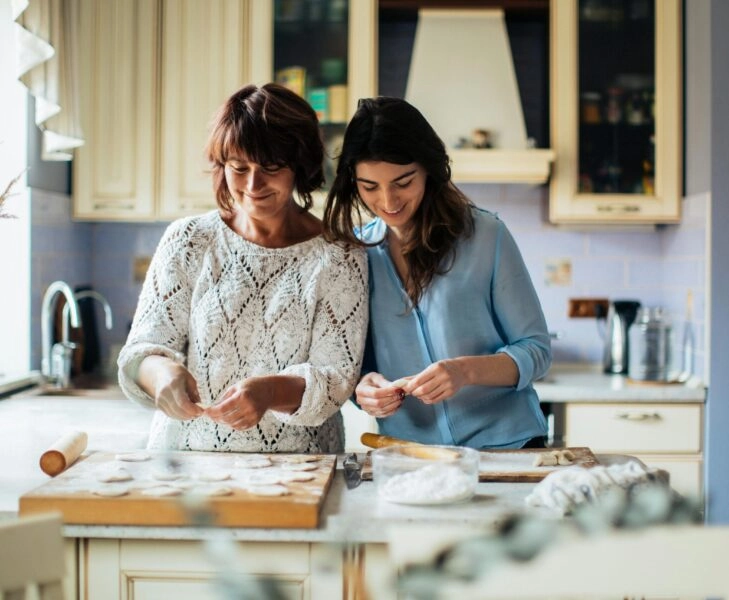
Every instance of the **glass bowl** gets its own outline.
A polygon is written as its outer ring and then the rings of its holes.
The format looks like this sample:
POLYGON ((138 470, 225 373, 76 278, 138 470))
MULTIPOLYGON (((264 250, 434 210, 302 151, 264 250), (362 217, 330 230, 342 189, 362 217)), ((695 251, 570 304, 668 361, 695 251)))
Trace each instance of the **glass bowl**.
POLYGON ((444 504, 465 501, 473 496, 478 482, 479 468, 479 453, 471 448, 451 446, 395 445, 374 450, 371 454, 373 477, 379 497, 392 503, 421 505, 444 504))

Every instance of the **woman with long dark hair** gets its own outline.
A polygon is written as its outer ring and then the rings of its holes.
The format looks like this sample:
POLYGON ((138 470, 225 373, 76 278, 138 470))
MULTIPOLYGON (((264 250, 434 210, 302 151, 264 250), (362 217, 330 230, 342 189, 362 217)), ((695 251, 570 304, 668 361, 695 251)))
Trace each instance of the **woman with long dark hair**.
POLYGON ((325 235, 331 240, 342 240, 368 248, 370 302, 369 330, 362 378, 356 389, 356 402, 369 414, 377 417, 381 433, 424 443, 465 445, 478 448, 542 446, 547 425, 531 382, 545 374, 551 363, 550 341, 542 309, 520 253, 506 226, 496 215, 474 206, 452 181, 445 145, 420 112, 404 100, 382 97, 362 100, 346 130, 336 175, 324 212, 325 235), (364 225, 366 215, 375 219, 364 225))

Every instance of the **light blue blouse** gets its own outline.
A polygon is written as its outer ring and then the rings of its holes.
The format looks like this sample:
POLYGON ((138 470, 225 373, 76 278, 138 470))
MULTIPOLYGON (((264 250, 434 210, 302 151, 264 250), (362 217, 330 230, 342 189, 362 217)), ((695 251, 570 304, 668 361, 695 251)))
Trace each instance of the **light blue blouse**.
MULTIPOLYGON (((516 387, 466 386, 448 400, 430 406, 409 395, 395 415, 379 420, 380 433, 430 444, 462 445, 478 448, 519 448, 531 438, 546 435, 547 427, 532 382, 546 373, 551 363, 551 347, 545 319, 536 293, 516 243, 504 224, 495 214, 473 207, 475 229, 472 236, 457 243, 456 260, 448 273, 435 276, 416 309, 408 312, 407 296, 390 257, 386 240, 368 250, 370 301, 370 324, 363 372, 378 371, 391 381, 418 373, 436 361, 457 356, 507 353, 518 365, 519 379, 516 387)), ((358 232, 362 240, 373 242, 384 240, 386 225, 376 218, 358 232)))

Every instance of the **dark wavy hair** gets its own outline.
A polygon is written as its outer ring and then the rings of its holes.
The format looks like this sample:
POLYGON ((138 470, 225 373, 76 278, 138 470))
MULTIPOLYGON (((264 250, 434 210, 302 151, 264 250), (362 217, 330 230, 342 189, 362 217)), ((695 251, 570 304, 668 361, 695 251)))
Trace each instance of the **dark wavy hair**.
POLYGON ((244 150, 250 160, 261 165, 275 165, 289 168, 295 173, 294 184, 300 202, 306 211, 313 206, 312 192, 320 188, 324 182, 323 164, 324 149, 316 113, 305 100, 292 91, 278 84, 269 83, 262 86, 247 85, 230 96, 218 111, 212 122, 210 135, 204 152, 210 162, 214 190, 218 206, 228 213, 233 209, 233 201, 225 180, 224 166, 228 158, 244 150))
POLYGON ((424 197, 413 218, 413 223, 403 244, 403 253, 409 273, 405 288, 413 306, 417 306, 424 292, 436 274, 446 274, 453 265, 458 238, 472 235, 474 225, 470 202, 452 182, 449 160, 444 144, 429 123, 417 109, 402 99, 386 97, 362 99, 346 130, 334 181, 327 198, 323 219, 326 239, 364 245, 354 234, 355 225, 362 227, 362 211, 371 214, 358 194, 355 173, 356 163, 372 160, 404 165, 415 162, 425 169, 427 176, 424 197))

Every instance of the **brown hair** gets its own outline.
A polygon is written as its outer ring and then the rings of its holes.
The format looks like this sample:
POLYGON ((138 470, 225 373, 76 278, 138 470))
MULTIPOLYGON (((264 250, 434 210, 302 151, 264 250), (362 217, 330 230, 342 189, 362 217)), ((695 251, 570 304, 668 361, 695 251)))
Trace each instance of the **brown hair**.
POLYGON ((270 83, 261 86, 247 85, 230 96, 218 111, 212 122, 211 132, 204 152, 210 162, 214 189, 218 206, 228 213, 233 208, 233 202, 225 180, 225 164, 229 157, 243 151, 251 161, 264 165, 275 165, 290 168, 294 173, 294 186, 304 209, 310 209, 313 203, 311 193, 324 184, 323 166, 324 150, 316 114, 305 100, 290 90, 278 84, 270 83))
POLYGON ((470 202, 452 182, 449 161, 444 145, 432 127, 417 109, 402 99, 385 97, 360 100, 357 110, 346 129, 335 179, 327 198, 323 220, 326 240, 333 241, 341 240, 361 245, 367 245, 355 236, 354 226, 362 227, 362 211, 370 213, 359 196, 355 179, 355 169, 358 162, 372 160, 404 165, 416 162, 425 169, 427 176, 424 197, 412 220, 412 226, 402 248, 409 273, 405 288, 413 306, 417 306, 424 292, 436 274, 446 274, 455 260, 457 240, 462 236, 468 237, 472 234, 474 225, 470 202))

